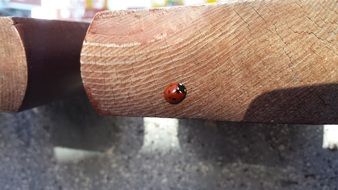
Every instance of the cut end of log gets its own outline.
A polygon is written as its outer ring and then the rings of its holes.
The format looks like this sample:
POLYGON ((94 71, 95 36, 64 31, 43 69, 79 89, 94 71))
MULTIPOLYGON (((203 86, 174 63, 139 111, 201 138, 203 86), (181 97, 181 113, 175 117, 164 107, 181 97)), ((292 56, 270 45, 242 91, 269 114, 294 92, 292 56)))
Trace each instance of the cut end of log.
POLYGON ((18 111, 21 105, 24 98, 27 85, 27 64, 25 52, 23 44, 14 22, 11 18, 6 17, 4 18, 0 18, 0 43, 1 41, 0 50, 0 111, 13 112, 18 111))

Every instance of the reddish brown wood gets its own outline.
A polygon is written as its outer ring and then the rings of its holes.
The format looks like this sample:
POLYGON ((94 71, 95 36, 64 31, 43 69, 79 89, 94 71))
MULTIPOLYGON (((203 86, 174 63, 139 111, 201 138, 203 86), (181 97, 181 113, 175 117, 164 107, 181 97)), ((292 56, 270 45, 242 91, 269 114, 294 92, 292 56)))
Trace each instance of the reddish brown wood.
POLYGON ((47 20, 41 20, 26 18, 12 18, 6 17, 0 19, 0 36, 2 43, 0 46, 0 76, 2 77, 0 83, 0 111, 18 111, 33 107, 65 96, 69 96, 82 90, 82 83, 80 73, 80 65, 79 61, 81 48, 86 31, 88 27, 88 23, 47 20))
POLYGON ((92 23, 86 36, 81 56, 81 69, 83 81, 88 95, 96 109, 103 115, 148 116, 209 119, 254 122, 289 123, 309 123, 313 124, 330 123, 338 123, 338 8, 336 0, 274 0, 272 1, 240 1, 229 4, 210 6, 184 7, 165 9, 104 12, 97 14, 92 23), (184 101, 176 105, 168 104, 163 97, 163 89, 172 82, 181 82, 187 87, 188 93, 184 101))

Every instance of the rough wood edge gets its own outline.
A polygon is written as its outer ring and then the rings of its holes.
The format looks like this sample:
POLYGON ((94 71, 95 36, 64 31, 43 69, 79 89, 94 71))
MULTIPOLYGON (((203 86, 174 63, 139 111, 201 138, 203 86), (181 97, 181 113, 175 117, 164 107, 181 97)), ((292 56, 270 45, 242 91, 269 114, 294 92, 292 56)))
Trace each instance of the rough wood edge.
POLYGON ((28 78, 27 63, 24 46, 20 36, 16 28, 13 20, 9 17, 0 18, 0 42, 1 40, 0 49, 0 111, 13 112, 18 111, 21 105, 24 98, 27 85, 28 78))

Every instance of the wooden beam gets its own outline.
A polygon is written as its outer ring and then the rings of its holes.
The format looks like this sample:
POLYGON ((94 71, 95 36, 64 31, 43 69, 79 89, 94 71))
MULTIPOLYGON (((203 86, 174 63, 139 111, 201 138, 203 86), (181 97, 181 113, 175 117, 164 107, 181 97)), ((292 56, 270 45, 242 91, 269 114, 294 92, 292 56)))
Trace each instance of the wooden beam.
POLYGON ((171 117, 273 123, 302 123, 307 124, 338 123, 338 5, 336 0, 274 0, 270 1, 240 1, 229 4, 208 6, 182 7, 164 9, 103 12, 96 15, 87 33, 81 55, 81 72, 85 88, 92 103, 101 114, 109 115, 171 117), (163 97, 164 87, 173 82, 181 82, 188 89, 187 97, 181 103, 174 105, 167 103, 163 97))
POLYGON ((85 23, 47 20, 40 20, 27 18, 3 17, 0 21, 0 111, 18 111, 33 107, 53 100, 61 97, 68 96, 82 90, 82 83, 80 75, 80 53, 84 37, 89 24, 85 23))

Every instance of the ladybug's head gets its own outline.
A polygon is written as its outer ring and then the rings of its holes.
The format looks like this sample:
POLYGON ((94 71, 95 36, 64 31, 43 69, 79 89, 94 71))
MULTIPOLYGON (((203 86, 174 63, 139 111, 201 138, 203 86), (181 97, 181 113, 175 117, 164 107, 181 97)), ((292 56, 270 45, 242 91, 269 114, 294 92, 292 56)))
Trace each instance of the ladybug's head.
POLYGON ((182 93, 186 94, 187 92, 186 87, 181 83, 179 83, 176 90, 176 93, 182 93))

